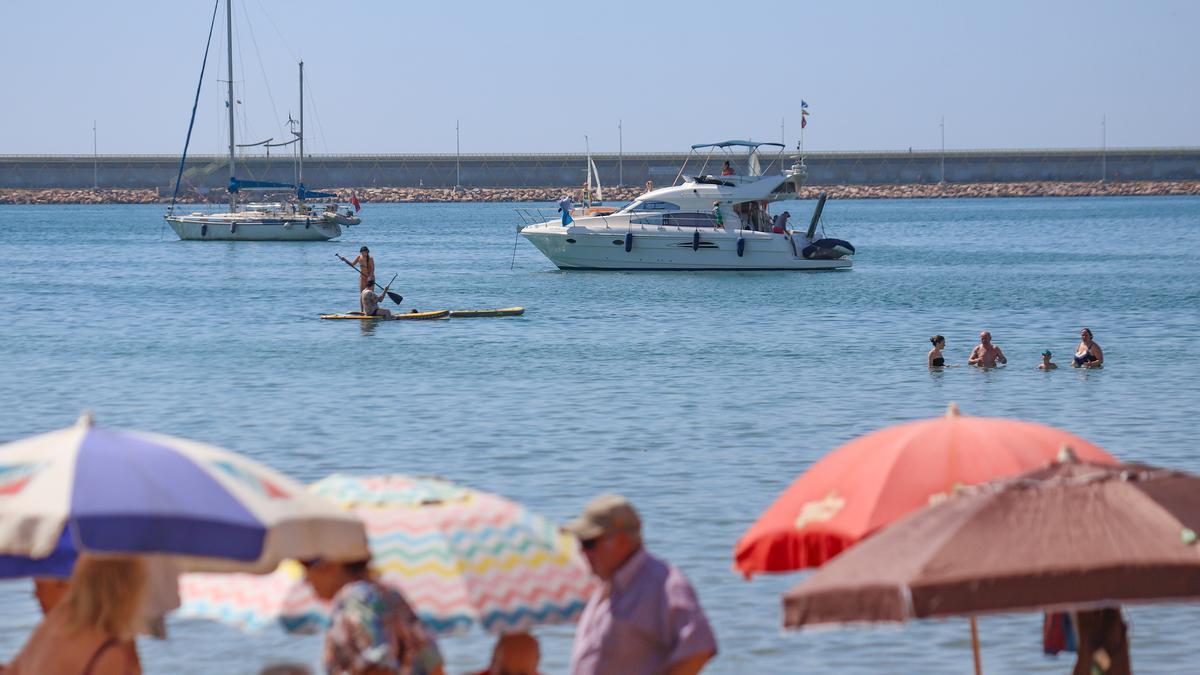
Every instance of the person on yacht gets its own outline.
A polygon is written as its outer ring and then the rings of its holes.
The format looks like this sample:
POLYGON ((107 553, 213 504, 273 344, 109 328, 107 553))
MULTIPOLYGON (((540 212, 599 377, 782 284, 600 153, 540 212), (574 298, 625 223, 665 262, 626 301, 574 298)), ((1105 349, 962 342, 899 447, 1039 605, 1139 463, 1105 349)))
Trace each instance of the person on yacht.
POLYGON ((980 344, 974 347, 968 359, 968 365, 976 366, 984 368, 993 368, 997 366, 997 361, 1001 364, 1006 364, 1007 360, 1001 349, 996 345, 992 344, 990 332, 984 331, 980 333, 980 344))
POLYGON ((735 171, 730 162, 727 159, 724 163, 721 173, 722 176, 730 176, 735 175, 735 171))
POLYGON ((1092 332, 1086 327, 1081 330, 1081 341, 1073 358, 1073 367, 1080 368, 1097 368, 1102 367, 1104 358, 1102 350, 1098 344, 1094 342, 1092 332))
POLYGON ((783 213, 778 215, 773 218, 772 232, 778 234, 786 234, 787 230, 787 222, 790 217, 790 212, 784 211, 783 213))

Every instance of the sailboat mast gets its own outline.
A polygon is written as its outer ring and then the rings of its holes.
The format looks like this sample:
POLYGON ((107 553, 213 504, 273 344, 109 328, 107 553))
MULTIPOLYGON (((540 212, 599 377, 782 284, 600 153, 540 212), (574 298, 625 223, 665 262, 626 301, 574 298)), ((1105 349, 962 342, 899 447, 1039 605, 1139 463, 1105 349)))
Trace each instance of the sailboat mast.
POLYGON ((590 207, 591 203, 592 185, 592 175, 590 149, 590 145, 587 134, 585 136, 585 146, 587 166, 587 178, 585 195, 583 199, 585 207, 590 207))
POLYGON ((299 87, 300 93, 299 116, 300 135, 299 136, 299 153, 298 176, 297 185, 303 185, 304 138, 304 95, 303 60, 299 64, 299 87))
MULTIPOLYGON (((228 96, 227 100, 229 132, 229 168, 230 186, 232 187, 235 175, 235 145, 234 126, 235 122, 234 109, 234 92, 232 54, 232 0, 227 0, 227 34, 228 96)), ((236 208, 236 193, 231 190, 229 194, 230 212, 234 212, 236 208)))

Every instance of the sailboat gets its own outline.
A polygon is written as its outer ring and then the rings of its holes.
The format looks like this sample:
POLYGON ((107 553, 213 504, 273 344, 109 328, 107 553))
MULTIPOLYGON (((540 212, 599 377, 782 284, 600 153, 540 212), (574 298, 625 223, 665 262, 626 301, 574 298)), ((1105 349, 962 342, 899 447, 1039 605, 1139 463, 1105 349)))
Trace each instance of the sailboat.
MULTIPOLYGON (((335 194, 308 190, 303 184, 304 136, 304 95, 303 62, 299 63, 300 77, 300 108, 299 131, 291 131, 295 138, 285 144, 298 143, 297 184, 237 179, 236 175, 235 134, 232 50, 232 0, 226 0, 227 40, 229 135, 229 203, 227 212, 210 213, 196 212, 181 214, 174 212, 192 128, 190 124, 172 201, 164 220, 182 240, 261 241, 318 241, 332 239, 342 235, 342 225, 356 225, 362 221, 349 208, 341 213, 335 201, 314 209, 306 203, 307 199, 337 199, 335 194), (239 206, 238 196, 243 190, 282 189, 295 190, 296 201, 285 203, 249 203, 239 206)), ((201 91, 198 84, 197 102, 201 91)), ((205 62, 209 53, 206 45, 205 62)), ((194 124, 195 104, 192 119, 194 124)), ((201 84, 204 70, 202 65, 201 84)))
POLYGON ((586 161, 587 176, 580 202, 577 207, 576 215, 589 216, 600 216, 615 213, 617 208, 603 205, 603 194, 598 171, 590 153, 590 145, 585 135, 586 161))

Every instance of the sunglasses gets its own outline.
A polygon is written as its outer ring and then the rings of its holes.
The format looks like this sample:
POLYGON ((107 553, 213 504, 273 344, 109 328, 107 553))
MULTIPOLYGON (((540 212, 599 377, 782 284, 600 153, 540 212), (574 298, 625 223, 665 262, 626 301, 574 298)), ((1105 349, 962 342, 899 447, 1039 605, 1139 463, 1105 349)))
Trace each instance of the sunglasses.
POLYGON ((590 539, 580 540, 580 544, 582 549, 586 551, 590 551, 595 549, 599 544, 602 538, 602 535, 590 539))

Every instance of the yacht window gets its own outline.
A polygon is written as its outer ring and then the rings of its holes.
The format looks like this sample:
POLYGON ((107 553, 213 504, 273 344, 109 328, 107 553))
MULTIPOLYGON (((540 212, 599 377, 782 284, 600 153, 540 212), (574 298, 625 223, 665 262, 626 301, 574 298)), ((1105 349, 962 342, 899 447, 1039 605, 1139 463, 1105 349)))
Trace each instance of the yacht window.
POLYGON ((714 214, 710 213, 668 213, 662 215, 664 225, 670 226, 699 228, 712 227, 716 227, 716 222, 714 214))
POLYGON ((681 208, 676 204, 664 201, 652 200, 646 200, 648 201, 643 201, 637 209, 639 211, 676 211, 681 208))
POLYGON ((630 218, 630 224, 643 225, 659 226, 663 225, 663 214, 652 214, 630 218))

